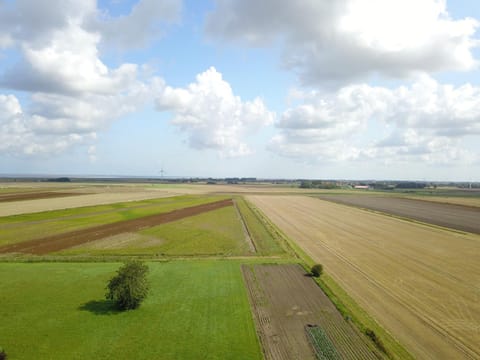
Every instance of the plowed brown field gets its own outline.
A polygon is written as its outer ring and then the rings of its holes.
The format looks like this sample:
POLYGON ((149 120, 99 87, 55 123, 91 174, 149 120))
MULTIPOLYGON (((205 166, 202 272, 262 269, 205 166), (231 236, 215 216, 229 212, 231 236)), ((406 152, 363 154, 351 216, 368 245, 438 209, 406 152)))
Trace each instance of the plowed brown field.
POLYGON ((60 192, 33 192, 29 193, 16 193, 0 194, 0 202, 10 202, 24 200, 44 199, 60 197, 76 196, 80 195, 78 193, 60 192))
POLYGON ((468 232, 480 234, 480 207, 474 207, 435 202, 412 199, 362 195, 319 195, 318 197, 322 199, 348 205, 351 205, 383 212, 424 222, 468 232))
POLYGON ((420 359, 480 359, 480 249, 480 236, 472 234, 465 235, 369 212, 352 207, 301 196, 248 196, 249 200, 262 210, 269 218, 316 261, 324 264, 326 271, 366 310, 401 342, 415 356, 420 359))
POLYGON ((232 199, 228 199, 211 203, 189 207, 165 213, 152 215, 136 219, 102 225, 91 228, 60 234, 0 247, 0 253, 12 253, 17 252, 35 254, 41 255, 61 250, 84 243, 127 232, 135 232, 146 228, 181 219, 187 217, 200 214, 204 212, 213 210, 233 205, 232 199))
POLYGON ((305 331, 305 326, 312 324, 320 326, 343 359, 377 359, 382 357, 379 353, 375 353, 368 347, 366 339, 342 317, 328 298, 311 278, 305 276, 305 272, 299 265, 255 265, 251 267, 244 265, 242 269, 247 286, 265 356, 267 360, 290 360, 297 359, 302 360, 315 359, 305 331))

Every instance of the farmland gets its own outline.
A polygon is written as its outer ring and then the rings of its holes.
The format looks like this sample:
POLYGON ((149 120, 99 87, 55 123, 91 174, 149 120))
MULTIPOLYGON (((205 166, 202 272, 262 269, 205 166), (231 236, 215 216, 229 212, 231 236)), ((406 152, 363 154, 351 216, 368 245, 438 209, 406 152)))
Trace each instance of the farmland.
POLYGON ((208 359, 262 359, 261 350, 257 339, 239 263, 234 261, 177 261, 165 263, 149 263, 151 292, 140 309, 123 313, 115 312, 104 298, 106 282, 119 267, 119 263, 37 263, 33 264, 13 263, 0 263, 0 281, 2 285, 0 315, 2 322, 0 329, 0 338, 11 359, 199 359, 208 354, 208 359))
POLYGON ((251 254, 244 237, 241 225, 237 218, 233 206, 229 206, 202 213, 198 215, 185 217, 179 220, 166 223, 142 230, 137 233, 120 233, 116 236, 111 236, 99 241, 89 242, 65 251, 64 254, 79 254, 86 253, 98 255, 144 254, 183 255, 247 255, 251 254))
POLYGON ((366 208, 416 220, 437 225, 473 233, 480 234, 480 207, 471 207, 444 203, 403 198, 361 195, 318 195, 321 199, 335 202, 343 204, 366 208))
POLYGON ((226 198, 220 197, 181 196, 172 198, 156 199, 124 203, 115 203, 107 205, 60 210, 4 217, 0 218, 0 229, 2 233, 2 239, 0 239, 0 245, 5 245, 33 240, 39 237, 45 237, 107 225, 112 223, 114 229, 120 223, 165 213, 180 209, 204 204, 226 198))
POLYGON ((231 200, 222 200, 216 202, 199 205, 172 211, 167 213, 156 214, 109 224, 101 225, 91 228, 39 238, 34 240, 17 243, 0 248, 0 251, 5 253, 14 252, 21 252, 37 254, 44 254, 60 250, 91 241, 101 239, 113 235, 125 233, 131 231, 137 231, 159 224, 174 221, 186 217, 192 216, 200 213, 231 205, 231 200))
MULTIPOLYGON (((318 199, 323 196, 341 199, 347 196, 367 201, 380 195, 337 190, 331 192, 276 186, 133 184, 39 184, 0 189, 0 195, 9 201, 0 202, 0 213, 15 215, 0 216, 0 279, 9 291, 0 293, 0 300, 7 305, 0 314, 13 333, 0 330, 1 345, 13 358, 29 358, 34 350, 41 354, 38 358, 80 358, 83 343, 86 356, 96 358, 129 358, 138 351, 140 358, 199 358, 206 353, 211 358, 262 358, 271 359, 314 358, 313 347, 317 344, 317 354, 341 358, 355 358, 355 353, 367 358, 411 359, 403 345, 417 358, 475 358, 479 319, 479 235, 446 230, 398 218, 318 199), (145 259, 151 265, 152 294, 137 312, 116 313, 104 299, 105 283, 122 261, 134 257, 145 259), (324 293, 298 264, 311 265, 312 261, 323 263, 326 272, 319 281, 324 293), (386 346, 385 354, 365 334, 368 327, 374 329, 386 346), (26 347, 27 338, 35 339, 32 349, 26 347), (336 300, 337 310, 325 294, 336 300), (13 317, 15 303, 21 307, 13 317), (235 308, 231 316, 224 308, 235 308), (216 336, 210 341, 210 327, 216 336), (49 304, 60 306, 55 311, 49 304)), ((406 201, 423 214, 431 208, 450 205, 418 200, 418 195, 385 194, 393 205, 398 200, 406 201)), ((463 218, 460 212, 452 212, 452 218, 463 218)))
POLYGON ((305 272, 297 265, 254 265, 252 266, 243 266, 243 270, 257 322, 266 360, 315 359, 305 333, 305 326, 316 324, 324 331, 335 352, 339 353, 342 359, 376 359, 381 358, 381 354, 370 347, 365 338, 345 320, 341 316, 330 301, 313 280, 305 276, 305 272))
POLYGON ((309 197, 295 196, 251 196, 246 197, 259 208, 315 261, 323 263, 328 274, 362 307, 376 319, 417 357, 424 359, 479 358, 480 290, 478 286, 480 279, 480 236, 472 234, 461 234, 374 213, 309 197))

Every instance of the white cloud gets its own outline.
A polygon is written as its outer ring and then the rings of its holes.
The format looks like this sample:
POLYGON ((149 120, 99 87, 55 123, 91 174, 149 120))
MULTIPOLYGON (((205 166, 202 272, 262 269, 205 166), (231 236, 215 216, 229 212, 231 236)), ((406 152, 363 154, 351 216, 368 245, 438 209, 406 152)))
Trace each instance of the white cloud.
MULTIPOLYGON (((20 0, 13 3, 1 4, 4 8, 0 15, 0 46, 13 46, 20 56, 20 61, 0 75, 0 86, 10 89, 27 91, 26 96, 22 98, 23 106, 14 95, 2 95, 1 132, 2 140, 0 152, 15 155, 41 155, 58 153, 78 144, 90 144, 95 140, 98 132, 104 130, 116 119, 143 106, 164 88, 163 80, 150 76, 145 80, 140 80, 143 68, 135 64, 125 63, 113 68, 106 65, 100 57, 99 44, 107 34, 87 26, 97 15, 96 1, 39 0, 35 2, 20 0)), ((118 19, 107 19, 101 24, 119 23, 129 31, 131 23, 137 23, 139 14, 151 10, 151 21, 160 8, 166 11, 178 1, 164 1, 162 6, 143 0, 134 7, 131 16, 125 16, 118 19)), ((136 35, 142 36, 137 28, 136 35)))
POLYGON ((173 23, 179 20, 182 4, 182 0, 142 0, 133 6, 130 14, 112 18, 108 12, 100 13, 96 18, 89 20, 88 27, 102 34, 102 42, 108 46, 116 46, 123 49, 144 47, 147 42, 162 34, 162 27, 166 24, 173 23))
POLYGON ((98 34, 87 32, 77 24, 71 24, 66 27, 52 32, 51 38, 40 47, 27 43, 22 44, 24 61, 6 74, 2 82, 7 87, 21 90, 77 94, 85 92, 102 93, 113 93, 127 89, 137 79, 137 66, 133 64, 123 64, 115 69, 109 69, 99 58, 97 47, 100 38, 98 34))
POLYGON ((283 66, 297 72, 303 84, 322 86, 339 86, 376 73, 396 77, 405 77, 424 72, 428 73, 449 70, 470 70, 478 65, 472 54, 472 49, 480 44, 474 36, 479 23, 473 18, 452 19, 448 13, 445 0, 346 0, 330 1, 326 0, 288 1, 265 0, 260 2, 252 0, 217 0, 217 7, 207 18, 206 31, 211 37, 225 41, 235 41, 252 46, 273 46, 279 39, 283 46, 283 66))
MULTIPOLYGON (((85 94, 73 97, 59 94, 45 93, 36 93, 32 95, 31 103, 26 110, 22 109, 20 102, 14 95, 0 95, 0 153, 5 154, 27 156, 40 156, 57 154, 79 144, 91 144, 96 140, 98 132, 104 130, 116 119, 142 106, 163 88, 163 83, 156 78, 150 84, 138 84, 127 92, 115 95, 85 94)), ((94 153, 89 152, 90 159, 94 158, 94 153)))
POLYGON ((263 127, 273 122, 274 114, 268 110, 262 100, 257 98, 252 101, 242 101, 240 97, 234 95, 230 84, 223 79, 221 73, 217 72, 214 67, 196 76, 196 82, 190 84, 185 88, 175 88, 167 87, 157 100, 157 107, 159 111, 169 111, 175 114, 171 122, 182 131, 188 134, 190 147, 197 149, 215 149, 223 156, 240 156, 250 154, 252 151, 246 143, 246 137, 263 127))
POLYGON ((95 133, 78 134, 65 132, 59 135, 46 134, 42 135, 36 134, 33 123, 40 119, 35 115, 29 115, 24 113, 17 98, 12 95, 0 95, 0 151, 2 154, 23 155, 41 155, 49 153, 58 153, 73 145, 95 137, 95 133))
POLYGON ((334 93, 325 94, 314 91, 307 93, 295 91, 295 98, 303 98, 303 103, 286 110, 275 124, 280 133, 271 140, 269 148, 280 155, 320 162, 351 160, 362 158, 377 159, 384 161, 423 161, 433 163, 473 162, 479 157, 467 149, 462 148, 462 139, 468 136, 478 136, 480 132, 480 88, 468 84, 457 87, 441 84, 429 77, 423 76, 409 87, 403 86, 393 89, 364 85, 351 85, 343 88, 334 93), (378 127, 384 135, 368 130, 372 123, 378 127))

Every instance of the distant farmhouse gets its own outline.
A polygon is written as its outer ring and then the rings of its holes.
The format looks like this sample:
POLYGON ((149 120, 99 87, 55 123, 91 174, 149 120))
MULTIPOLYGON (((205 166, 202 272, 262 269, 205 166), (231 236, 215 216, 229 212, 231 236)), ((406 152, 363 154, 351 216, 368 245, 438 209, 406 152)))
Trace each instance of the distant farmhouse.
POLYGON ((368 185, 356 185, 355 184, 354 189, 362 189, 366 190, 370 189, 370 186, 368 185))

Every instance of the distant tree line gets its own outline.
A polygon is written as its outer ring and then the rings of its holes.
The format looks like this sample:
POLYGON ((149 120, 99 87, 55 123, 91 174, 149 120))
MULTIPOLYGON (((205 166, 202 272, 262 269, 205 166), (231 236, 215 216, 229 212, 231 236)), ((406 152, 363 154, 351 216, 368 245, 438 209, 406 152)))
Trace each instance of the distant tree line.
POLYGON ((424 189, 427 185, 426 183, 422 182, 399 182, 395 187, 395 188, 400 189, 424 189))
POLYGON ((45 180, 48 182, 71 182, 71 179, 67 177, 60 177, 58 178, 52 178, 45 180))
POLYGON ((311 189, 309 188, 322 189, 333 189, 340 188, 333 182, 329 182, 318 180, 311 180, 313 181, 307 180, 302 180, 300 184, 300 188, 311 189))

